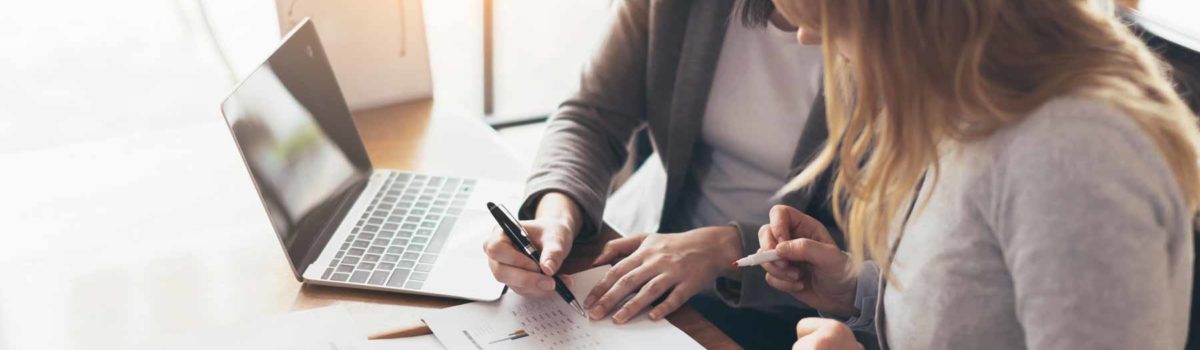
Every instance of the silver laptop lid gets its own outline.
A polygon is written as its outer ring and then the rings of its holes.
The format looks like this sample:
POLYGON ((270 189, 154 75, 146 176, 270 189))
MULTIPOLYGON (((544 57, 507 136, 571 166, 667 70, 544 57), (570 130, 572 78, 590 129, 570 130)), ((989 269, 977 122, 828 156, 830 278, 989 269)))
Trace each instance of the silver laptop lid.
POLYGON ((222 111, 276 233, 298 279, 302 279, 303 271, 316 258, 350 205, 350 200, 357 197, 372 169, 371 164, 318 37, 313 23, 306 19, 288 34, 279 48, 241 83, 222 104, 222 111))

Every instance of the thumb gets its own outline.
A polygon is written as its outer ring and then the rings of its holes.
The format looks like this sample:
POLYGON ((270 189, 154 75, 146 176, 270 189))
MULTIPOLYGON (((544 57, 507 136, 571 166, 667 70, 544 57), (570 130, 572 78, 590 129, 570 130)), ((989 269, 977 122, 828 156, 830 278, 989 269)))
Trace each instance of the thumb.
POLYGON ((790 261, 807 262, 819 267, 829 267, 835 265, 840 265, 844 263, 846 257, 836 245, 823 243, 811 239, 803 238, 781 242, 776 246, 775 250, 780 257, 790 261))
POLYGON ((572 246, 572 242, 570 236, 562 228, 554 227, 548 227, 540 237, 542 250, 540 258, 540 264, 544 272, 549 275, 553 275, 557 273, 570 250, 572 246))

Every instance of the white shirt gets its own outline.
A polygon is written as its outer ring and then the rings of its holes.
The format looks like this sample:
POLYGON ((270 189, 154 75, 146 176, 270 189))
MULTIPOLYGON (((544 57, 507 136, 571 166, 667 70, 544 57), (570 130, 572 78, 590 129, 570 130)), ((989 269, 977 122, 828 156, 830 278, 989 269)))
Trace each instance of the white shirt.
POLYGON ((711 153, 699 152, 697 161, 698 199, 690 220, 693 227, 720 225, 733 221, 760 226, 768 221, 769 200, 786 181, 793 155, 814 100, 819 91, 822 70, 820 46, 800 46, 794 32, 783 31, 770 23, 765 27, 748 28, 734 18, 728 27, 716 69, 702 125, 702 139, 711 153))

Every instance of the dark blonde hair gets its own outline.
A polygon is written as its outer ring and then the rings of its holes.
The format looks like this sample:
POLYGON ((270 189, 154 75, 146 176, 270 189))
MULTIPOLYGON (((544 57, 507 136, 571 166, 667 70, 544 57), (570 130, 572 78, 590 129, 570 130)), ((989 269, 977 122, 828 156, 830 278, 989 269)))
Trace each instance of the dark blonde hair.
POLYGON ((812 182, 825 168, 835 167, 833 208, 857 267, 865 258, 875 259, 887 272, 890 260, 886 237, 895 214, 905 209, 926 169, 933 168, 931 175, 936 182, 939 156, 938 144, 946 139, 969 142, 1014 124, 1051 99, 1064 96, 1081 97, 1111 105, 1128 115, 1158 145, 1193 213, 1200 202, 1200 170, 1197 165, 1197 144, 1200 138, 1192 113, 1174 92, 1158 60, 1141 41, 1111 15, 1094 11, 1085 0, 775 0, 776 7, 789 19, 805 28, 820 28, 825 44, 827 117, 831 140, 815 160, 785 190, 812 182))

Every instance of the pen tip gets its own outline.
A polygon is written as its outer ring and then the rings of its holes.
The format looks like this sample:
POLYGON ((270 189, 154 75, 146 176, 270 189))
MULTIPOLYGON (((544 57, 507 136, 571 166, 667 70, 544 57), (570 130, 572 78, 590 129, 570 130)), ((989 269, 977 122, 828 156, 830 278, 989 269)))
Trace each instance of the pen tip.
POLYGON ((580 304, 576 301, 571 301, 571 303, 570 303, 574 310, 578 312, 581 316, 587 317, 586 313, 580 304))

